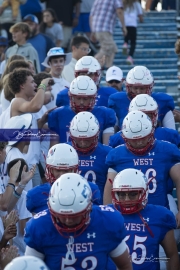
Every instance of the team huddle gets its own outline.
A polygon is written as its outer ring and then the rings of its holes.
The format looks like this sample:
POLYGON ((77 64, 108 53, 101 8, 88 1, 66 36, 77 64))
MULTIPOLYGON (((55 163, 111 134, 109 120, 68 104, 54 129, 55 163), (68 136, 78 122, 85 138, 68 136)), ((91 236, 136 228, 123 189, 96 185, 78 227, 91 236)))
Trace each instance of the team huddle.
MULTIPOLYGON (((55 101, 57 107, 50 110, 43 124, 48 125, 49 130, 57 135, 53 145, 49 150, 46 157, 45 174, 46 183, 27 189, 35 169, 33 166, 30 172, 24 172, 23 177, 14 192, 17 200, 26 200, 26 208, 34 216, 26 223, 24 239, 25 255, 13 260, 5 269, 10 270, 20 269, 19 264, 26 265, 26 269, 78 270, 83 269, 129 270, 133 269, 160 270, 164 269, 179 270, 179 260, 177 246, 180 240, 180 171, 180 153, 178 148, 180 144, 180 135, 175 129, 174 117, 172 112, 174 108, 174 102, 171 96, 163 93, 153 93, 154 78, 150 71, 145 66, 136 66, 128 72, 125 83, 126 90, 118 91, 111 87, 100 87, 101 73, 101 67, 98 61, 92 56, 84 56, 75 64, 75 79, 71 82, 70 87, 59 92, 55 101), (177 206, 172 193, 175 186, 178 200, 177 206), (27 193, 23 196, 17 197, 26 187, 27 193)), ((33 114, 27 113, 16 116, 11 116, 4 127, 23 130, 32 128, 33 114)), ((20 144, 24 146, 32 143, 19 141, 10 141, 7 156, 14 152, 13 145, 20 144)), ((50 78, 42 80, 37 95, 43 95, 49 83, 50 78)), ((15 182, 9 181, 7 176, 4 189, 9 185, 11 189, 15 182)), ((21 164, 12 164, 9 170, 21 164)), ((23 75, 27 77, 31 76, 29 72, 23 75)), ((113 74, 113 66, 109 72, 113 74)))

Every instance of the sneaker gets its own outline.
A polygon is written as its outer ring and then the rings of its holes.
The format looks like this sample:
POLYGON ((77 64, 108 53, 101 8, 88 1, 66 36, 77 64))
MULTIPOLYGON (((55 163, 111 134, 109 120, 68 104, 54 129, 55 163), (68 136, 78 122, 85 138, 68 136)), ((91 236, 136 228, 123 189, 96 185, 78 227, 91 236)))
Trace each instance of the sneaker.
POLYGON ((127 64, 132 65, 134 64, 133 58, 130 56, 128 56, 126 60, 127 64))
POLYGON ((124 43, 122 47, 122 53, 125 55, 127 55, 128 51, 128 44, 126 43, 124 43))

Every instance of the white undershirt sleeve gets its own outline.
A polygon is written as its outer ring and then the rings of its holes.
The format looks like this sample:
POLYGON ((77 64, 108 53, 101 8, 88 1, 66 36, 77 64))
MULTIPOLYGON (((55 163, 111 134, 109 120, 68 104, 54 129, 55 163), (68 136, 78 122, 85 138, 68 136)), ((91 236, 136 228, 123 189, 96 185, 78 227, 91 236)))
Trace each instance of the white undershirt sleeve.
POLYGON ((172 111, 168 111, 164 117, 162 121, 162 126, 168 128, 176 130, 174 117, 172 111))
POLYGON ((110 257, 114 257, 114 258, 119 256, 123 254, 127 248, 127 246, 125 240, 123 239, 121 243, 112 251, 110 253, 110 257))
POLYGON ((44 260, 44 256, 45 257, 43 253, 41 253, 34 249, 29 247, 30 246, 26 246, 25 255, 28 256, 34 256, 41 259, 42 260, 44 260))
POLYGON ((103 132, 103 134, 108 133, 114 134, 114 127, 108 127, 110 128, 106 128, 103 132))

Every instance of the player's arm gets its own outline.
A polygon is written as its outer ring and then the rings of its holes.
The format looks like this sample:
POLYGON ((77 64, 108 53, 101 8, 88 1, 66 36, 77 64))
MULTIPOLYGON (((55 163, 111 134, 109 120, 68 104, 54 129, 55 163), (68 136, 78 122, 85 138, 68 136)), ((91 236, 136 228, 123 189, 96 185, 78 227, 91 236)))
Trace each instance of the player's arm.
POLYGON ((41 84, 45 85, 43 86, 45 87, 40 87, 39 86, 38 91, 34 97, 31 101, 25 101, 23 98, 21 99, 16 100, 12 105, 13 109, 14 110, 21 113, 33 113, 37 112, 41 109, 44 104, 45 94, 46 88, 48 84, 49 81, 53 79, 51 78, 47 78, 43 80, 42 80, 41 84))
POLYGON ((178 212, 176 216, 177 226, 179 229, 180 227, 180 163, 176 164, 170 169, 170 176, 173 181, 174 182, 176 186, 176 190, 178 201, 178 212))
POLYGON ((110 255, 111 259, 112 259, 119 270, 132 270, 133 268, 132 269, 131 257, 128 251, 127 246, 124 240, 123 240, 116 249, 111 252, 110 255))
POLYGON ((177 247, 174 236, 174 230, 171 230, 167 232, 161 244, 164 249, 166 256, 168 259, 167 266, 167 270, 178 270, 179 268, 179 259, 177 247))
POLYGON ((115 170, 111 169, 109 169, 107 176, 106 185, 105 183, 103 198, 103 203, 104 205, 111 204, 112 202, 112 197, 111 193, 112 185, 114 179, 117 174, 117 172, 115 170))

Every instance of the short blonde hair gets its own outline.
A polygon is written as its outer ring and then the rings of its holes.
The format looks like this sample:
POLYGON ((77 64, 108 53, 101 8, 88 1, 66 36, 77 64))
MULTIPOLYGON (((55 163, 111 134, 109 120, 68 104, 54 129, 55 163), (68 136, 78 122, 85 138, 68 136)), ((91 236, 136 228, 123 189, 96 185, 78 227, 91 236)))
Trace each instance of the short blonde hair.
POLYGON ((30 28, 28 24, 23 22, 18 22, 20 23, 17 23, 10 27, 10 28, 9 32, 12 33, 18 31, 22 31, 23 33, 27 33, 26 40, 30 37, 31 32, 30 28))

